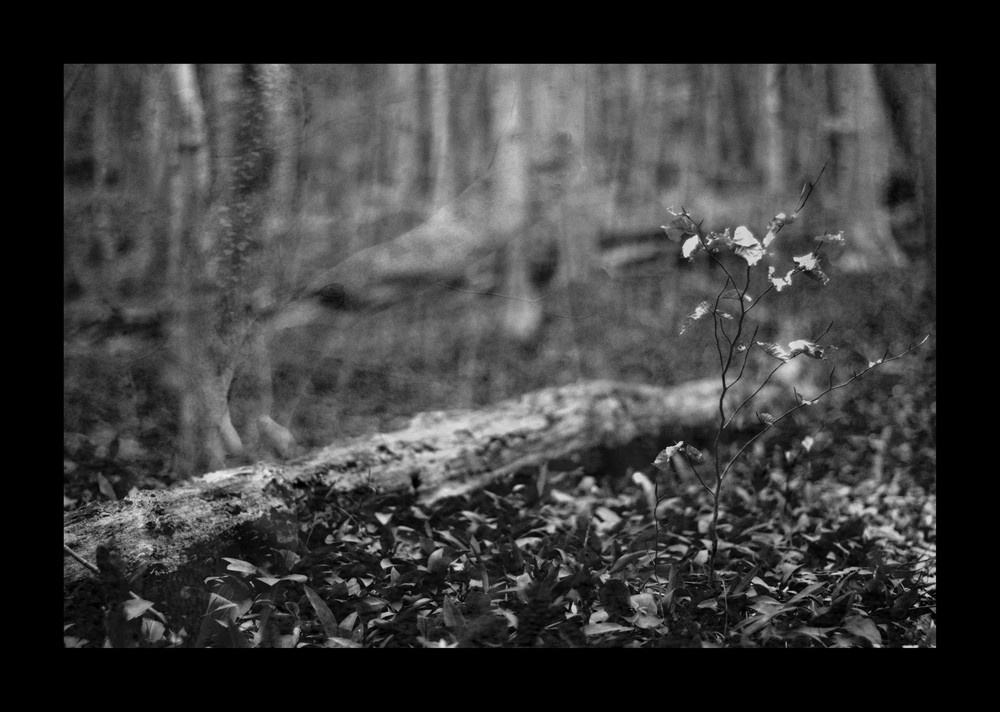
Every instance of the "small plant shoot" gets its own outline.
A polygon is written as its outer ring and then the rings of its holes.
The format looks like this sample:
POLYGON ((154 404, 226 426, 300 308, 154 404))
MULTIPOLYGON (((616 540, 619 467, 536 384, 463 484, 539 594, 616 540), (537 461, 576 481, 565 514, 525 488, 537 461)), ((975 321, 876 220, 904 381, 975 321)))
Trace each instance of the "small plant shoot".
MULTIPOLYGON (((725 278, 714 299, 701 301, 684 319, 679 332, 683 337, 698 323, 711 319, 718 358, 720 386, 717 426, 712 444, 714 477, 708 477, 697 467, 704 464, 702 453, 682 441, 664 448, 652 463, 665 475, 681 460, 710 495, 712 503, 712 517, 708 532, 711 548, 707 563, 710 582, 714 579, 719 543, 718 522, 723 484, 734 465, 755 441, 801 408, 815 404, 830 393, 846 387, 873 369, 901 358, 923 345, 930 336, 894 355, 886 351, 882 356, 838 380, 835 367, 829 370, 825 389, 808 398, 795 391, 795 404, 780 414, 757 413, 759 430, 745 440, 728 462, 723 463, 722 445, 724 436, 742 410, 750 406, 755 398, 780 369, 799 357, 820 361, 842 346, 821 342, 834 324, 814 339, 798 338, 784 344, 756 340, 758 328, 754 327, 748 341, 743 340, 751 326, 750 312, 772 293, 789 288, 800 275, 825 287, 831 279, 821 268, 824 248, 845 246, 844 231, 815 236, 817 247, 812 252, 792 258, 793 266, 783 273, 773 265, 767 265, 766 286, 754 297, 749 293, 754 276, 783 227, 794 223, 808 201, 825 168, 825 163, 817 178, 803 186, 797 206, 790 215, 780 211, 768 224, 764 238, 759 241, 747 226, 741 225, 730 231, 703 233, 700 226, 684 207, 670 210, 671 220, 661 227, 670 241, 681 244, 683 258, 694 261, 703 252, 722 270, 725 278), (744 376, 749 360, 757 351, 778 362, 748 397, 734 407, 728 407, 727 397, 744 376), (742 273, 728 265, 722 258, 725 252, 731 252, 745 263, 742 273), (719 308, 723 301, 736 303, 726 310, 719 308)), ((654 523, 659 531, 654 508, 654 523)))

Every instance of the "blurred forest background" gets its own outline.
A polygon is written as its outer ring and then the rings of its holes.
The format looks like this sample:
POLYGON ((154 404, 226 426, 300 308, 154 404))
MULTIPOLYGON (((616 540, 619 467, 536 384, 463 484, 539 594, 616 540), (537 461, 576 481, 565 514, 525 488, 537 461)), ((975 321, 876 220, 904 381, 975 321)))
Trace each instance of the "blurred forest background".
POLYGON ((480 406, 536 388, 596 377, 666 385, 714 374, 709 330, 677 336, 683 318, 722 282, 705 259, 688 264, 661 231, 672 207, 684 207, 710 231, 746 225, 759 237, 774 213, 793 210, 803 183, 828 168, 799 221, 782 232, 773 260, 809 251, 813 236, 843 229, 848 246, 828 256, 829 286, 799 285, 768 300, 760 310, 763 338, 807 338, 834 321, 828 340, 880 352, 934 331, 936 76, 934 65, 411 65, 64 65, 64 445, 67 506, 264 457, 288 457, 338 438, 402 427, 416 412, 480 406))

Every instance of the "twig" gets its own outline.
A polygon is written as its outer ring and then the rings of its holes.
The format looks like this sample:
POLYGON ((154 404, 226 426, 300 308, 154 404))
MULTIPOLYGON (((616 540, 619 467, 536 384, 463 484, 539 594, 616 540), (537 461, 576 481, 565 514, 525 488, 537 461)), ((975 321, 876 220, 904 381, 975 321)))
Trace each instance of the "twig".
POLYGON ((67 545, 64 542, 64 552, 68 554, 82 565, 93 572, 99 574, 100 572, 97 566, 88 561, 74 551, 67 545))
MULTIPOLYGON (((64 543, 64 552, 68 554, 86 568, 99 575, 101 574, 100 569, 96 566, 72 550, 69 546, 64 543)), ((166 626, 167 620, 165 616, 158 611, 151 605, 145 610, 152 615, 158 620, 166 626)), ((145 600, 140 596, 129 589, 128 593, 131 599, 136 600, 145 600)))

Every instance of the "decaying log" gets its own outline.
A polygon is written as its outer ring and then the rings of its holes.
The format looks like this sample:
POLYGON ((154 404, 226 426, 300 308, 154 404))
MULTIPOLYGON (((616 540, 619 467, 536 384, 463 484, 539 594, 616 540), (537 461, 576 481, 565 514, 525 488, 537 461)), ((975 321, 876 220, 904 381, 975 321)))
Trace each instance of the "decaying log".
MULTIPOLYGON (((714 378, 666 388, 601 381, 592 381, 541 390, 479 410, 418 414, 404 430, 341 441, 283 465, 261 464, 211 473, 165 490, 144 491, 120 502, 94 503, 64 515, 64 543, 91 562, 97 545, 115 542, 126 572, 155 561, 170 571, 215 557, 251 527, 294 545, 298 527, 291 514, 296 494, 314 486, 333 491, 351 491, 363 485, 374 485, 384 491, 411 489, 414 476, 419 477, 421 498, 427 501, 482 486, 498 477, 602 447, 623 447, 640 437, 670 433, 673 428, 706 426, 717 418, 719 383, 714 378)), ((90 573, 78 562, 64 555, 64 585, 70 585, 90 573)))

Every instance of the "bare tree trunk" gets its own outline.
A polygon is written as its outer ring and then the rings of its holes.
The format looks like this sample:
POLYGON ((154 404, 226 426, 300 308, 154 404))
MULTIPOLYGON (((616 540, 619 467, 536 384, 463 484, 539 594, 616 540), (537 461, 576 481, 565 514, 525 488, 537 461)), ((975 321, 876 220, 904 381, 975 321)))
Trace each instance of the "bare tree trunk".
POLYGON ((503 317, 503 332, 517 343, 529 344, 538 336, 542 323, 542 314, 536 302, 538 293, 528 278, 527 253, 528 182, 529 178, 524 120, 525 83, 530 81, 529 68, 516 65, 498 65, 495 69, 493 102, 492 109, 494 138, 497 145, 497 155, 491 183, 491 226, 507 243, 504 291, 507 297, 503 317))
POLYGON ((702 67, 701 103, 702 115, 701 119, 703 128, 702 143, 703 148, 699 167, 702 175, 710 181, 716 180, 723 173, 722 142, 724 130, 720 80, 721 66, 714 64, 707 64, 702 67))
POLYGON ((171 329, 173 364, 171 379, 179 395, 179 424, 176 472, 189 475, 206 467, 213 468, 224 466, 224 452, 219 425, 225 408, 225 390, 216 373, 215 340, 212 328, 214 303, 204 285, 207 277, 204 267, 207 250, 203 249, 204 212, 207 205, 209 182, 209 159, 204 109, 193 65, 168 65, 167 71, 171 89, 171 141, 168 160, 170 201, 167 282, 173 305, 174 322, 171 329))
POLYGON ((444 64, 432 64, 428 66, 430 90, 432 146, 431 159, 433 164, 432 179, 433 183, 432 204, 434 209, 439 209, 455 196, 454 168, 452 152, 451 119, 451 87, 449 66, 444 64))
POLYGON ((107 296, 113 283, 111 276, 116 251, 111 226, 111 196, 109 192, 109 180, 112 170, 112 150, 113 130, 112 121, 113 99, 112 78, 113 66, 105 64, 94 65, 95 83, 93 121, 93 194, 95 239, 99 262, 97 285, 98 292, 107 296))
POLYGON ((175 65, 170 68, 174 98, 175 151, 172 162, 169 281, 175 301, 172 340, 173 365, 172 380, 180 395, 179 472, 183 474, 224 465, 226 456, 244 454, 244 443, 233 423, 233 415, 252 449, 261 444, 286 457, 293 441, 288 430, 271 419, 272 401, 268 333, 254 328, 257 316, 273 307, 284 261, 278 248, 286 240, 294 191, 294 145, 288 108, 289 70, 283 66, 216 67, 210 81, 213 108, 219 112, 212 119, 216 161, 210 164, 204 106, 192 65, 175 65), (242 390, 250 396, 231 414, 229 393, 240 356, 246 356, 243 376, 251 381, 242 390), (209 202, 209 181, 214 168, 214 201, 209 202))
POLYGON ((936 65, 892 65, 874 65, 874 75, 886 108, 893 136, 915 185, 922 220, 923 242, 927 260, 928 278, 925 282, 928 294, 933 298, 936 288, 936 65))
POLYGON ((242 67, 238 64, 215 64, 204 67, 207 75, 205 84, 208 88, 206 99, 209 136, 211 141, 212 177, 212 191, 217 200, 226 201, 230 199, 232 188, 232 166, 237 149, 237 122, 240 116, 241 86, 240 87, 242 67))
POLYGON ((889 160, 885 131, 875 110, 876 98, 870 72, 870 65, 839 65, 829 69, 831 112, 825 124, 834 152, 833 160, 840 214, 847 232, 853 240, 851 248, 840 261, 843 268, 863 270, 902 266, 905 260, 891 234, 888 216, 880 202, 879 189, 886 177, 889 160))
POLYGON ((389 153, 391 183, 397 194, 397 203, 401 208, 412 207, 417 189, 421 161, 419 139, 419 66, 414 64, 391 64, 389 68, 389 140, 392 147, 389 153))
POLYGON ((590 278, 597 234, 593 226, 589 201, 593 177, 588 153, 586 112, 588 80, 586 64, 556 66, 553 89, 561 118, 561 126, 554 139, 559 150, 558 157, 561 164, 559 176, 561 191, 556 200, 560 240, 559 265, 560 280, 565 284, 590 278))
POLYGON ((762 143, 765 154, 763 158, 766 186, 768 195, 769 205, 779 205, 778 201, 784 197, 786 163, 785 158, 785 139, 782 127, 781 79, 783 69, 782 65, 766 64, 764 68, 764 139, 762 143))

